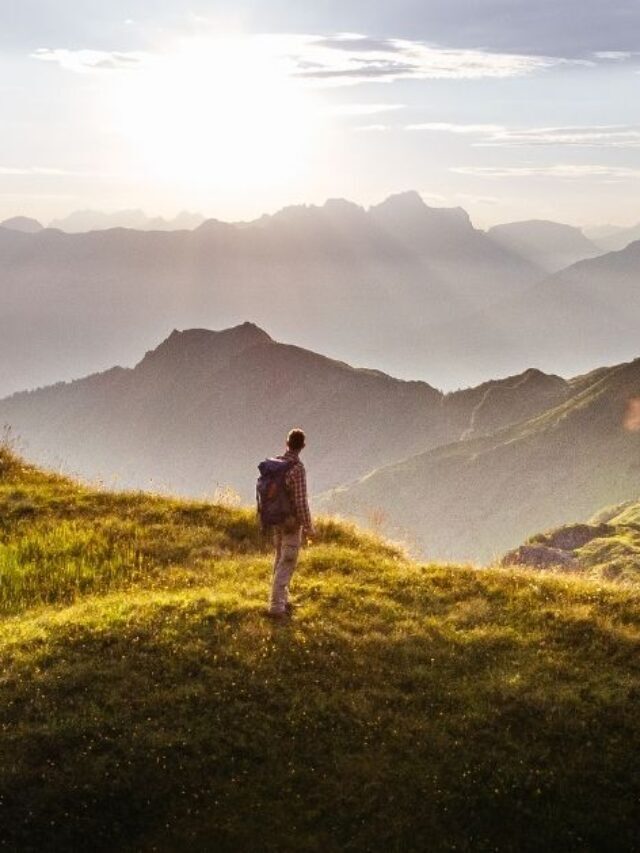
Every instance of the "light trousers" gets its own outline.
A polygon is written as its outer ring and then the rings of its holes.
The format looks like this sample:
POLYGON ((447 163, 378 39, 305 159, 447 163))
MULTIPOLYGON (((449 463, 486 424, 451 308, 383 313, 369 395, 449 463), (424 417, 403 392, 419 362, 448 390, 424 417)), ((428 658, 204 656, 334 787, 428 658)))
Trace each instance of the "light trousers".
POLYGON ((289 595, 289 585, 298 560, 301 544, 301 528, 299 527, 292 531, 285 532, 281 527, 275 527, 274 534, 275 558, 274 562, 270 606, 270 612, 280 614, 285 613, 289 595))

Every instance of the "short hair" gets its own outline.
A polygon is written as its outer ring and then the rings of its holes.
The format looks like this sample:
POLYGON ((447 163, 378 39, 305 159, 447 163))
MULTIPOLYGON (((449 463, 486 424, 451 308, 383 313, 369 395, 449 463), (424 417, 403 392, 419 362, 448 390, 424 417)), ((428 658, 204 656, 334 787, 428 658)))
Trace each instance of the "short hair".
POLYGON ((306 436, 303 430, 298 428, 294 428, 288 433, 287 440, 287 445, 290 450, 301 450, 305 445, 306 436))

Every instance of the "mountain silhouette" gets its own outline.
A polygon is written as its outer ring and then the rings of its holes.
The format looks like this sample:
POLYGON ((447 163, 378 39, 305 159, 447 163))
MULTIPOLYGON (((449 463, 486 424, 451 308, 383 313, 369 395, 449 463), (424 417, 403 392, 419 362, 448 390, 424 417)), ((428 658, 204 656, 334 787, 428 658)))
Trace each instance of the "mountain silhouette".
POLYGON ((36 233, 42 230, 43 228, 42 224, 35 219, 23 216, 15 216, 0 222, 0 228, 5 228, 14 231, 26 233, 36 233))
POLYGON ((490 238, 499 245, 530 261, 534 264, 550 273, 554 273, 581 260, 603 254, 604 250, 586 237, 580 229, 560 223, 538 220, 532 220, 498 225, 490 228, 487 233, 490 238))
POLYGON ((604 226, 600 229, 591 229, 590 239, 604 251, 608 252, 619 251, 627 247, 633 242, 640 240, 640 223, 628 227, 610 226, 604 226))
MULTIPOLYGON (((416 192, 398 194, 369 209, 338 198, 319 206, 296 205, 244 224, 209 220, 193 230, 161 232, 118 228, 71 235, 50 228, 31 235, 0 228, 0 261, 3 271, 2 309, 0 313, 0 395, 93 373, 117 364, 134 365, 139 353, 164 337, 171 328, 221 327, 239 324, 248 315, 278 338, 359 366, 373 365, 401 378, 421 378, 441 388, 454 389, 520 373, 533 366, 546 372, 568 376, 635 357, 640 309, 636 283, 640 268, 638 247, 583 260, 550 276, 541 267, 472 226, 464 210, 430 208, 416 192)), ((566 249, 576 232, 554 224, 551 230, 566 249)), ((559 244, 536 242, 537 259, 551 256, 559 244)))
MULTIPOLYGON (((0 230, 0 260, 3 270, 3 309, 0 313, 0 395, 102 370, 116 363, 133 364, 137 356, 174 327, 227 326, 241 322, 247 313, 277 336, 359 365, 374 364, 403 377, 424 376, 431 382, 452 387, 470 383, 455 361, 441 358, 424 329, 430 324, 445 324, 523 292, 544 275, 537 267, 494 244, 484 233, 473 228, 463 212, 428 208, 417 194, 402 194, 371 210, 338 199, 319 206, 296 206, 248 223, 231 224, 210 220, 191 231, 143 231, 119 228, 72 235, 51 228, 32 235, 0 230)), ((507 361, 502 370, 485 374, 483 378, 515 372, 507 361)))
MULTIPOLYGON (((573 379, 567 399, 543 413, 480 438, 450 443, 381 469, 348 486, 322 497, 322 508, 365 519, 374 506, 388 515, 389 529, 408 537, 430 558, 489 560, 539 531, 565 523, 588 520, 601 506, 637 498, 640 491, 640 431, 624 427, 629 404, 640 397, 640 359, 573 379)), ((548 378, 534 379, 548 385, 548 378)))
POLYGON ((10 425, 30 459, 93 479, 100 478, 128 486, 167 490, 194 495, 212 492, 216 486, 233 486, 245 500, 252 500, 257 461, 281 450, 286 432, 296 424, 309 432, 308 458, 313 492, 319 492, 363 476, 373 469, 470 434, 479 435, 541 411, 566 398, 569 388, 563 380, 533 372, 446 396, 424 382, 401 381, 376 370, 358 369, 299 347, 276 342, 256 324, 246 323, 218 332, 202 329, 175 331, 132 369, 116 368, 69 383, 60 383, 37 391, 18 393, 0 402, 0 424, 10 425))
POLYGON ((190 230, 199 226, 206 218, 200 214, 183 211, 170 220, 162 217, 149 217, 141 209, 118 211, 111 213, 93 210, 85 210, 75 211, 62 218, 52 220, 48 227, 71 233, 77 233, 121 227, 143 230, 190 230))
POLYGON ((640 321, 640 240, 620 251, 581 261, 551 276, 513 297, 448 323, 429 326, 423 332, 433 351, 441 361, 455 360, 461 373, 478 377, 500 374, 503 365, 534 365, 546 372, 569 376, 589 372, 599 364, 613 364, 632 359, 637 355, 638 325, 640 321))

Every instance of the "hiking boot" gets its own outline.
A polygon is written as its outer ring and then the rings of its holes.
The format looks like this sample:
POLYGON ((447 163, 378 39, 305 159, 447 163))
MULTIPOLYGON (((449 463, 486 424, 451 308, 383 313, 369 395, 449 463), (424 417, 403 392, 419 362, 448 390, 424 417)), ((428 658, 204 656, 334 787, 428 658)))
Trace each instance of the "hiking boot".
POLYGON ((283 622, 288 620, 290 616, 290 611, 286 610, 281 612, 275 611, 267 610, 264 611, 264 615, 275 622, 283 622))

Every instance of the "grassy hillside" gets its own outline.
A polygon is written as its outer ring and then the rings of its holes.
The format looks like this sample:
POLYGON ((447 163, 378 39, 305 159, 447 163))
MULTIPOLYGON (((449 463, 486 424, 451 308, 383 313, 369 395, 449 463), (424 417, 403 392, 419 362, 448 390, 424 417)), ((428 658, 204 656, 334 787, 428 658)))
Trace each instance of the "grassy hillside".
POLYGON ((587 521, 601 506, 637 498, 640 493, 640 433, 625 426, 629 402, 640 396, 640 359, 575 379, 570 398, 539 415, 481 438, 457 442, 409 458, 400 463, 384 467, 347 487, 326 495, 321 505, 327 510, 366 519, 374 506, 387 510, 389 531, 409 532, 421 553, 443 559, 473 559, 487 562, 539 531, 577 521, 587 521))
POLYGON ((394 547, 327 520, 319 525, 318 543, 305 551, 294 587, 300 606, 290 624, 274 626, 261 615, 271 568, 248 511, 135 494, 105 494, 38 471, 0 449, 0 846, 9 850, 207 850, 338 851, 391 850, 638 850, 637 810, 640 787, 636 758, 640 745, 640 597, 614 586, 501 571, 413 564, 394 547))

